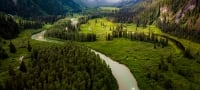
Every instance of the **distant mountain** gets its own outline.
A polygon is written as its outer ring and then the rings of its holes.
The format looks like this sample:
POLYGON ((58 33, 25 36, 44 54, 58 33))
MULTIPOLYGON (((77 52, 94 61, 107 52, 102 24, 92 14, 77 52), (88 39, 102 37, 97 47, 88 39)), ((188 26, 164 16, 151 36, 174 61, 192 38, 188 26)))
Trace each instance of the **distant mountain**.
POLYGON ((134 3, 139 1, 141 0, 74 0, 75 2, 81 4, 79 5, 83 5, 88 7, 92 7, 107 6, 121 6, 125 5, 129 3, 133 3, 134 1, 134 3))
POLYGON ((80 11, 81 9, 79 5, 72 0, 0 0, 0 12, 4 12, 7 13, 21 16, 26 17, 33 16, 50 15, 54 15, 63 14, 69 11, 80 11))
POLYGON ((129 0, 118 4, 118 6, 122 8, 131 7, 138 3, 142 1, 143 0, 129 0))

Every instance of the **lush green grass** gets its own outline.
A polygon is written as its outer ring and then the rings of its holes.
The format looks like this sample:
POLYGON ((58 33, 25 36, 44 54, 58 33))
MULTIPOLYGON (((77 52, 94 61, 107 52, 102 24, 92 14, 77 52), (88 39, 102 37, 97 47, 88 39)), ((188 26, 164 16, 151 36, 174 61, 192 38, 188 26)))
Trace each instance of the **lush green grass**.
MULTIPOLYGON (((96 33, 98 38, 97 42, 91 42, 81 43, 88 47, 92 48, 105 54, 115 60, 125 65, 129 68, 136 78, 138 83, 141 90, 153 90, 157 89, 162 90, 163 88, 163 84, 167 79, 171 79, 173 82, 173 86, 178 90, 188 90, 192 87, 199 89, 200 79, 200 73, 199 69, 200 67, 196 60, 191 60, 184 58, 180 52, 172 42, 168 42, 171 44, 164 48, 158 48, 154 49, 154 45, 150 43, 135 41, 131 41, 127 39, 115 39, 112 41, 106 41, 106 34, 112 32, 109 27, 116 27, 117 23, 113 23, 109 21, 104 18, 98 19, 88 20, 90 21, 86 24, 81 25, 81 29, 80 33, 96 33), (161 56, 164 56, 166 63, 166 59, 171 53, 173 55, 173 59, 176 65, 174 65, 167 63, 169 70, 167 71, 158 70, 158 65, 160 61, 161 56), (177 73, 181 69, 188 71, 194 75, 191 79, 184 76, 177 73), (164 77, 161 80, 157 81, 153 79, 147 77, 147 73, 153 76, 157 72, 164 77), (105 24, 107 28, 101 27, 101 22, 105 24)), ((12 40, 17 49, 17 54, 12 54, 8 52, 10 58, 5 60, 1 61, 0 72, 0 82, 6 79, 8 74, 7 72, 9 64, 15 67, 19 66, 19 59, 21 56, 25 56, 24 60, 28 63, 29 59, 30 59, 30 55, 27 49, 27 44, 28 40, 29 40, 33 48, 39 46, 54 45, 56 44, 45 42, 39 42, 35 40, 31 40, 31 34, 38 31, 32 30, 25 30, 20 34, 18 38, 12 40)), ((136 25, 132 24, 125 24, 128 31, 149 33, 149 31, 159 34, 163 34, 178 40, 184 44, 187 48, 189 41, 175 37, 169 35, 161 32, 156 26, 152 25, 145 28, 141 27, 136 28, 136 25)), ((65 23, 71 18, 66 18, 61 20, 60 20, 53 25, 45 25, 42 29, 51 29, 55 27, 59 29, 60 28, 56 26, 64 25, 61 28, 66 27, 65 23)), ((190 48, 193 54, 200 50, 200 44, 190 42, 190 48)), ((8 48, 9 41, 5 41, 8 42, 3 46, 9 52, 9 46, 8 48)))
POLYGON ((120 9, 121 8, 113 7, 100 7, 101 10, 105 10, 110 11, 115 10, 119 11, 120 9))
MULTIPOLYGON (((160 48, 154 49, 153 47, 154 45, 150 43, 135 41, 130 41, 126 39, 116 39, 112 41, 100 41, 88 43, 84 43, 85 46, 92 48, 106 54, 106 55, 111 57, 112 59, 124 64, 131 70, 135 76, 141 89, 142 90, 153 90, 157 89, 162 90, 163 88, 163 84, 167 79, 171 79, 173 82, 174 87, 178 90, 186 88, 185 90, 188 90, 192 82, 191 82, 187 79, 181 75, 177 74, 176 70, 179 70, 183 68, 191 68, 188 70, 190 70, 194 73, 196 80, 197 81, 194 81, 199 83, 199 74, 199 64, 198 64, 194 61, 183 58, 181 54, 179 54, 175 53, 175 49, 173 47, 169 46, 165 48, 160 48), (160 62, 161 55, 165 58, 170 55, 171 52, 173 56, 173 59, 177 65, 175 66, 170 65, 172 64, 167 64, 170 70, 166 71, 159 71, 158 69, 158 65, 160 62), (163 81, 156 81, 152 79, 147 78, 147 74, 152 73, 151 74, 156 72, 158 72, 165 77, 163 81)), ((199 85, 197 84, 193 84, 197 87, 199 85)))
MULTIPOLYGON (((81 29, 80 33, 96 33, 100 41, 101 40, 105 40, 106 34, 111 33, 113 32, 109 29, 113 27, 116 28, 116 26, 120 23, 114 23, 110 21, 109 21, 105 18, 97 18, 99 19, 95 19, 89 20, 87 24, 85 24, 81 25, 81 29), (101 25, 102 22, 105 26, 106 24, 106 28, 105 28, 102 26, 101 25), (97 24, 96 22, 97 20, 97 24)), ((137 27, 137 28, 136 30, 136 25, 134 24, 125 24, 126 28, 127 26, 127 31, 138 32, 142 32, 147 33, 152 32, 158 34, 162 33, 156 26, 152 25, 149 26, 145 28, 141 27, 137 27)))
POLYGON ((126 24, 127 28, 127 31, 140 32, 149 33, 150 32, 158 34, 162 33, 160 30, 160 29, 153 25, 150 25, 144 28, 145 27, 137 27, 137 30, 136 28, 136 24, 126 24))
MULTIPOLYGON (((127 31, 138 32, 142 32, 147 33, 151 32, 156 34, 165 35, 176 40, 180 42, 184 45, 185 48, 189 48, 192 54, 194 55, 199 52, 200 52, 200 44, 198 43, 193 42, 188 40, 176 37, 162 32, 159 28, 154 25, 151 25, 144 28, 142 27, 137 27, 137 31, 136 29, 136 25, 134 24, 129 24, 125 25, 127 26, 127 31)), ((172 45, 174 43, 170 42, 168 42, 172 45)), ((178 52, 180 52, 180 50, 175 50, 178 52)), ((173 47, 175 47, 174 45, 173 47)))
POLYGON ((111 30, 110 32, 110 27, 116 26, 117 25, 109 21, 104 18, 100 19, 99 17, 98 19, 88 20, 90 21, 86 24, 81 25, 81 29, 80 33, 96 33, 97 35, 98 40, 106 40, 106 34, 113 32, 111 30), (102 25, 101 27, 101 23, 103 23, 106 25, 105 29, 102 25), (97 20, 97 24, 96 22, 97 20))
POLYGON ((51 28, 53 26, 50 24, 45 24, 42 28, 42 29, 47 30, 51 28))
MULTIPOLYGON (((88 42, 83 44, 86 46, 92 48, 101 52, 112 58, 112 59, 124 64, 132 71, 136 78, 139 84, 139 87, 143 90, 153 90, 157 89, 160 90, 164 89, 164 84, 168 79, 173 81, 172 82, 173 86, 176 90, 188 90, 192 88, 190 87, 198 89, 200 88, 198 85, 200 82, 200 73, 199 69, 200 67, 198 63, 196 63, 196 60, 191 60, 184 58, 182 53, 179 52, 181 52, 170 40, 169 42, 169 46, 165 48, 158 48, 154 49, 154 45, 150 43, 135 41, 131 41, 127 39, 115 39, 112 41, 105 41, 105 37, 106 33, 111 33, 110 28, 109 30, 110 25, 116 27, 117 23, 113 23, 105 19, 97 19, 97 23, 95 23, 96 19, 92 19, 94 20, 89 20, 88 24, 81 25, 81 33, 90 33, 88 32, 96 33, 98 36, 98 41, 96 42, 88 42), (158 65, 161 61, 160 60, 161 56, 164 56, 164 59, 167 64, 169 70, 167 71, 158 70, 158 65), (155 76, 156 71, 158 74, 162 76, 162 80, 156 81, 151 78, 146 77, 149 73, 151 77, 155 76), (172 54, 175 65, 170 64, 172 63, 167 63, 167 62, 166 58, 171 54, 172 54), (192 78, 187 76, 182 75, 178 72, 183 71, 187 73, 191 73, 194 75, 192 78), (101 26, 101 20, 106 26, 107 24, 108 28, 105 29, 101 26)), ((145 28, 141 27, 137 27, 137 30, 135 24, 125 24, 126 27, 127 25, 127 31, 138 32, 143 32, 147 35, 150 31, 157 34, 166 35, 175 39, 179 41, 184 44, 185 47, 187 47, 189 41, 177 38, 167 34, 163 33, 160 29, 153 25, 148 26, 145 28)), ((190 48, 195 52, 200 48, 200 44, 195 44, 197 43, 190 42, 191 47, 190 48)))
POLYGON ((183 44, 185 48, 189 48, 192 54, 195 55, 199 52, 200 54, 200 44, 195 42, 190 41, 185 39, 180 38, 164 33, 162 33, 162 34, 172 38, 176 40, 177 40, 183 44))
POLYGON ((33 48, 35 47, 42 46, 51 45, 55 45, 54 43, 40 42, 31 39, 32 33, 37 32, 37 30, 25 30, 23 31, 22 31, 16 39, 10 40, 6 41, 6 44, 3 45, 3 48, 6 49, 6 50, 8 54, 9 58, 0 61, 0 84, 2 79, 3 80, 4 80, 8 78, 8 70, 7 72, 9 65, 14 66, 12 67, 16 70, 19 65, 19 58, 22 56, 24 56, 24 60, 27 64, 29 62, 30 58, 30 51, 29 53, 27 49, 28 41, 30 41, 30 43, 33 48), (12 41, 15 46, 17 50, 16 54, 15 52, 14 54, 9 52, 9 45, 10 41, 12 41))
MULTIPOLYGON (((114 23, 104 18, 97 18, 99 19, 95 19, 89 20, 87 24, 85 24, 81 25, 81 29, 80 33, 96 33, 97 35, 97 39, 100 41, 104 40, 105 42, 106 38, 106 34, 111 33, 113 32, 111 30, 110 32, 110 27, 112 27, 116 28, 116 26, 120 23, 114 23), (106 28, 102 27, 101 24, 102 23, 104 23, 106 26, 106 28), (97 24, 96 22, 97 20, 97 24)), ((144 33, 143 32, 147 34, 150 32, 152 32, 158 34, 162 34, 162 31, 161 33, 160 29, 153 25, 148 26, 145 28, 141 27, 137 27, 137 28, 136 30, 136 25, 134 24, 125 24, 126 28, 127 26, 127 31, 136 32, 140 32, 144 33)), ((168 42, 173 46, 171 47, 174 47, 176 53, 180 53, 181 51, 177 48, 176 47, 172 42, 168 42)))

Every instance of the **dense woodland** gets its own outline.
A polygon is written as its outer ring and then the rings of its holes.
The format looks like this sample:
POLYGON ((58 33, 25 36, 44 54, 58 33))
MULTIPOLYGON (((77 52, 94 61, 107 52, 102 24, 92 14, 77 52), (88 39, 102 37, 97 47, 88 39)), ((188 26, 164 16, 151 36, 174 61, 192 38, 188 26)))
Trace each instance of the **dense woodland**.
POLYGON ((19 29, 18 25, 14 20, 12 16, 7 15, 0 13, 0 28, 1 26, 0 31, 0 37, 4 38, 5 39, 10 39, 16 37, 17 37, 18 33, 19 33, 19 29))
POLYGON ((45 37, 57 38, 60 39, 73 41, 84 42, 92 42, 97 40, 96 34, 92 33, 82 33, 70 31, 62 30, 48 30, 46 34, 45 33, 45 37))
POLYGON ((45 23, 45 24, 48 23, 52 24, 60 19, 67 17, 65 16, 67 15, 48 15, 44 16, 38 16, 30 17, 26 20, 38 22, 45 23))
POLYGON ((48 37, 53 38, 57 38, 65 40, 75 41, 82 42, 92 42, 97 40, 97 38, 96 34, 92 33, 79 33, 80 27, 80 25, 85 23, 87 22, 89 17, 81 17, 83 18, 79 18, 79 23, 76 25, 75 26, 71 24, 71 20, 68 20, 67 24, 66 22, 62 22, 58 24, 60 25, 56 25, 52 28, 46 32, 45 37, 48 38, 48 37))
POLYGON ((106 36, 106 40, 111 41, 109 40, 113 40, 113 38, 126 38, 132 41, 142 41, 147 42, 154 43, 154 48, 161 47, 163 48, 167 46, 168 44, 168 38, 166 37, 159 37, 159 36, 155 34, 150 32, 147 34, 140 32, 128 32, 125 28, 124 30, 125 26, 126 25, 120 24, 118 25, 117 26, 117 27, 113 29, 114 28, 111 28, 112 32, 112 34, 108 33, 106 36))
POLYGON ((72 43, 68 43, 63 46, 59 46, 41 47, 34 49, 31 54, 31 61, 30 63, 26 63, 22 61, 19 68, 20 71, 16 71, 15 72, 14 67, 10 66, 9 71, 10 78, 9 79, 5 81, 5 85, 1 85, 0 88, 2 90, 22 90, 26 89, 31 90, 82 90, 116 90, 117 88, 116 80, 112 76, 110 68, 108 68, 107 64, 103 61, 96 55, 88 49, 72 43))
POLYGON ((120 11, 110 17, 114 19, 113 21, 119 23, 132 23, 133 21, 133 17, 135 14, 136 13, 132 12, 130 8, 123 8, 125 9, 121 9, 120 11))
POLYGON ((24 18, 17 16, 9 15, 11 14, 0 13, 0 37, 6 39, 12 39, 16 37, 17 37, 17 36, 20 32, 21 31, 27 29, 36 29, 43 28, 41 27, 45 25, 43 24, 51 24, 55 22, 60 19, 64 18, 66 16, 64 15, 57 15, 59 16, 54 15, 44 16, 40 16, 34 17, 24 18))
MULTIPOLYGON (((200 33, 199 29, 194 26, 197 22, 198 17, 199 19, 200 6, 199 8, 200 2, 199 0, 190 0, 190 3, 196 5, 196 7, 192 10, 186 13, 185 17, 184 18, 180 20, 179 24, 175 23, 175 22, 164 19, 164 21, 160 21, 160 20, 157 21, 157 25, 163 32, 168 33, 175 36, 186 39, 200 43, 200 39, 199 35, 200 33)), ((163 2, 165 3, 163 4, 167 4, 171 9, 174 13, 178 12, 179 9, 183 10, 187 7, 185 6, 188 2, 188 0, 178 1, 180 0, 168 0, 163 2)))
POLYGON ((30 17, 48 15, 61 15, 66 13, 64 12, 70 12, 74 11, 76 12, 81 10, 79 5, 74 2, 73 0, 48 0, 48 2, 45 0, 16 0, 16 3, 15 0, 1 0, 0 3, 0 12, 4 12, 9 14, 16 15, 24 17, 30 17))
POLYGON ((184 4, 185 6, 187 2, 188 3, 190 1, 193 3, 197 3, 194 5, 196 5, 195 9, 191 12, 193 12, 193 15, 198 15, 199 14, 200 6, 199 8, 200 2, 199 0, 181 0, 182 1, 178 0, 164 0, 163 3, 164 4, 168 5, 170 8, 174 13, 179 12, 177 11, 184 7, 184 4))
POLYGON ((160 0, 156 1, 152 1, 155 3, 149 2, 145 3, 146 6, 142 6, 136 7, 136 9, 131 10, 131 8, 121 9, 117 14, 113 16, 114 21, 117 22, 130 23, 134 23, 138 26, 146 27, 147 25, 156 24, 163 32, 168 33, 172 35, 177 36, 181 38, 188 39, 199 43, 200 38, 199 35, 200 34, 199 29, 195 26, 193 26, 197 23, 197 19, 199 18, 200 6, 199 8, 200 2, 199 0, 190 0, 191 4, 195 4, 196 6, 194 9, 186 13, 185 17, 181 19, 179 23, 175 23, 175 21, 167 20, 167 16, 164 16, 164 21, 162 21, 158 18, 161 16, 160 11, 161 13, 160 8, 167 5, 174 14, 178 12, 180 10, 184 10, 189 1, 187 0, 181 0, 183 1, 177 0, 167 0, 161 1, 163 0, 160 0))
POLYGON ((187 39, 193 41, 200 43, 200 38, 199 34, 200 36, 200 31, 193 29, 188 26, 182 26, 182 27, 179 25, 175 23, 170 23, 158 21, 157 24, 157 25, 163 32, 168 33, 170 34, 178 37, 187 39))
MULTIPOLYGON (((124 24, 119 24, 115 27, 110 27, 111 33, 107 33, 106 40, 110 41, 117 38, 125 38, 132 41, 142 41, 152 43, 152 47, 154 50, 167 47, 169 41, 178 47, 182 52, 180 56, 175 54, 170 53, 168 56, 161 56, 159 61, 153 65, 149 64, 149 68, 143 67, 148 72, 144 72, 145 76, 149 81, 144 83, 149 83, 153 89, 178 90, 185 84, 179 81, 180 78, 175 78, 179 76, 190 84, 186 86, 190 90, 198 90, 200 81, 199 76, 200 53, 199 51, 191 53, 190 48, 187 48, 179 41, 164 35, 159 35, 149 31, 149 33, 135 32, 127 32, 125 23, 135 23, 136 27, 146 27, 153 24, 160 28, 162 32, 170 34, 180 38, 188 39, 188 40, 200 43, 200 31, 194 26, 197 22, 197 20, 200 16, 200 0, 191 0, 197 7, 186 13, 184 18, 181 19, 179 23, 175 23, 174 19, 170 20, 167 19, 168 15, 163 15, 164 20, 160 21, 161 14, 160 7, 167 6, 171 10, 174 16, 179 10, 183 10, 189 0, 158 0, 158 3, 151 3, 157 0, 153 0, 147 0, 143 7, 139 7, 135 9, 131 8, 124 8, 119 11, 104 12, 96 11, 99 9, 89 9, 84 12, 79 12, 84 16, 78 18, 78 24, 74 26, 70 19, 62 19, 66 17, 66 12, 72 16, 73 16, 73 12, 81 11, 80 6, 71 0, 49 0, 48 2, 45 0, 18 0, 15 2, 12 0, 2 0, 0 3, 0 12, 4 12, 8 14, 4 14, 0 13, 0 64, 1 66, 1 61, 10 59, 10 56, 20 53, 19 48, 14 45, 11 39, 16 38, 21 31, 27 29, 38 29, 47 24, 52 24, 52 27, 47 30, 46 29, 45 38, 56 39, 54 38, 65 40, 83 42, 93 42, 97 40, 97 35, 94 33, 79 33, 80 25, 88 23, 88 20, 92 19, 105 17, 109 20, 118 23, 122 23, 124 24), (170 73, 174 77, 168 77, 170 73), (7 43, 3 39, 8 40, 7 43)), ((91 52, 91 50, 81 46, 76 43, 72 42, 63 45, 51 46, 43 46, 32 49, 31 43, 28 41, 26 48, 27 48, 29 57, 27 57, 20 62, 19 68, 17 68, 11 64, 8 66, 8 70, 5 71, 10 75, 0 82, 0 90, 116 90, 118 89, 116 81, 112 75, 110 69, 106 63, 99 58, 99 56, 91 52)), ((102 27, 105 27, 102 22, 102 27)))

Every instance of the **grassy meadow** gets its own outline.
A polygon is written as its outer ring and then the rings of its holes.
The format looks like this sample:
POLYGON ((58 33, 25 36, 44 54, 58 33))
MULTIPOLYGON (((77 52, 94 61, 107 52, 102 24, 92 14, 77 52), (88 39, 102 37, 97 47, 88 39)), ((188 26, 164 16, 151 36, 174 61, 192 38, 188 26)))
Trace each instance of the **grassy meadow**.
MULTIPOLYGON (((194 59, 188 59, 183 57, 183 53, 170 41, 168 46, 164 48, 159 47, 155 48, 153 43, 150 43, 138 41, 132 41, 128 39, 121 38, 110 41, 106 41, 106 35, 112 32, 109 27, 115 27, 120 23, 113 23, 105 18, 98 18, 87 21, 89 22, 80 26, 80 33, 95 33, 97 36, 97 41, 93 42, 78 42, 78 43, 90 48, 94 49, 105 54, 110 57, 114 60, 127 66, 135 77, 141 90, 163 90, 167 85, 171 85, 178 90, 188 90, 200 88, 199 86, 200 82, 200 73, 199 69, 200 67, 198 62, 194 59), (162 63, 165 67, 164 69, 159 66, 162 63)), ((27 42, 30 41, 32 47, 44 46, 53 45, 59 45, 54 43, 42 42, 37 41, 31 39, 31 34, 39 32, 43 30, 56 29, 62 29, 66 27, 66 25, 70 18, 66 18, 61 20, 60 20, 52 25, 48 24, 41 29, 37 30, 25 30, 21 32, 18 38, 11 40, 16 47, 17 51, 16 54, 14 54, 7 52, 10 58, 9 58, 0 62, 0 83, 7 78, 8 72, 7 70, 9 65, 17 68, 19 65, 19 58, 24 55, 24 61, 28 64, 30 57, 30 53, 27 49, 27 42)), ((153 32, 159 34, 166 35, 179 41, 186 47, 189 47, 194 55, 200 50, 200 44, 194 43, 187 40, 178 38, 161 32, 156 26, 152 25, 148 26, 145 28, 141 27, 137 27, 137 30, 135 24, 125 24, 127 31, 136 32, 142 32, 146 33, 153 32)), ((8 47, 10 41, 6 41, 6 43, 3 48, 9 51, 9 45, 8 47)), ((55 40, 61 40, 59 39, 54 39, 55 40)), ((65 41, 64 39, 60 41, 65 41)))
POLYGON ((111 26, 115 26, 117 25, 113 23, 109 21, 108 22, 105 18, 103 19, 99 19, 101 18, 97 19, 89 20, 87 24, 85 24, 81 25, 81 29, 80 33, 95 33, 97 35, 97 39, 100 40, 106 40, 106 34, 111 33, 113 32, 109 30, 111 29, 110 28, 111 26), (107 26, 105 27, 101 26, 101 23, 103 23, 107 26))
MULTIPOLYGON (((178 90, 183 89, 188 90, 192 88, 200 88, 198 85, 200 82, 200 74, 198 68, 200 68, 199 64, 195 60, 191 60, 183 57, 183 53, 171 42, 169 42, 169 46, 168 46, 164 48, 159 47, 155 49, 154 44, 145 42, 135 41, 131 41, 127 39, 115 39, 111 41, 106 41, 105 38, 105 34, 113 32, 108 29, 110 28, 105 28, 101 27, 101 22, 105 23, 108 27, 111 26, 116 26, 117 24, 118 23, 113 23, 105 19, 99 19, 101 18, 97 19, 89 20, 88 24, 85 24, 81 25, 81 31, 79 32, 86 33, 90 33, 88 32, 96 33, 98 36, 98 40, 95 42, 91 42, 81 43, 88 47, 94 49, 103 53, 115 60, 127 66, 135 76, 141 90, 154 90, 155 88, 159 90, 164 90, 163 86, 164 87, 166 87, 166 83, 171 82, 172 86, 178 90), (166 70, 159 69, 159 64, 163 61, 167 67, 167 70, 166 70), (169 63, 168 60, 171 55, 171 58, 173 63, 169 63), (193 73, 190 75, 186 74, 188 73, 193 73)), ((161 32, 156 26, 152 25, 148 26, 145 28, 141 27, 137 27, 137 29, 136 30, 136 25, 132 24, 125 24, 126 28, 127 26, 127 31, 138 32, 142 32, 146 33, 153 32, 157 34, 166 35, 180 41, 184 44, 185 47, 187 47, 187 40, 183 40, 166 34, 161 32)), ((192 47, 197 48, 199 47, 199 44, 195 44, 191 42, 192 47)), ((198 50, 194 50, 195 52, 198 50)))
POLYGON ((103 10, 104 12, 104 10, 107 11, 117 10, 118 12, 120 9, 121 8, 113 7, 100 7, 99 9, 103 10))

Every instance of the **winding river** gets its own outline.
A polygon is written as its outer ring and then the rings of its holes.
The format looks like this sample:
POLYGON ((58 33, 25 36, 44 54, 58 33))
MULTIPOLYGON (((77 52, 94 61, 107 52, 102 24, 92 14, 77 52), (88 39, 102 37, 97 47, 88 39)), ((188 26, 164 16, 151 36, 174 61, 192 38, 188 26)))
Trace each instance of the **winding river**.
MULTIPOLYGON (((130 71, 125 65, 119 64, 119 63, 115 61, 103 54, 97 51, 91 49, 91 51, 100 56, 100 58, 106 62, 109 66, 111 69, 112 73, 117 81, 119 88, 119 90, 139 90, 139 87, 138 87, 136 79, 134 77, 130 71)), ((46 39, 45 40, 44 35, 46 31, 42 31, 42 32, 32 35, 32 39, 40 41, 42 41, 56 43, 64 43, 64 42, 53 40, 46 39)), ((71 19, 72 23, 72 24, 76 24, 77 23, 76 19, 71 19)))

